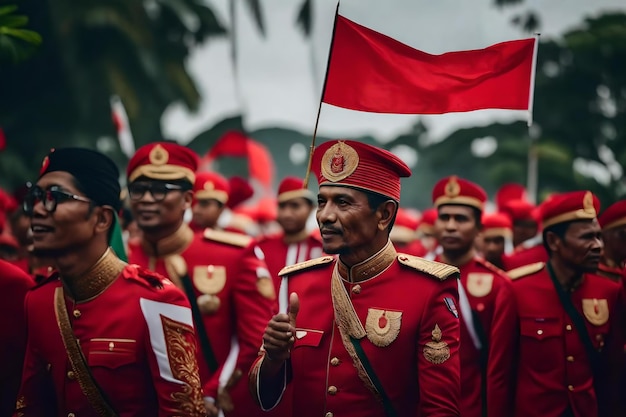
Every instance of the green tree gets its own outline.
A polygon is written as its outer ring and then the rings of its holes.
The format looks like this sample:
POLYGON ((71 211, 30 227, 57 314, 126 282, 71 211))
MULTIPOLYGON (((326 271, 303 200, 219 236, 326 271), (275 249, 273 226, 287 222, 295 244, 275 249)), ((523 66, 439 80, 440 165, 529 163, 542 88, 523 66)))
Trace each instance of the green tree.
POLYGON ((25 28, 29 20, 27 16, 15 14, 18 8, 16 5, 8 5, 4 6, 0 6, 0 64, 17 63, 29 57, 41 43, 41 36, 36 32, 25 28))

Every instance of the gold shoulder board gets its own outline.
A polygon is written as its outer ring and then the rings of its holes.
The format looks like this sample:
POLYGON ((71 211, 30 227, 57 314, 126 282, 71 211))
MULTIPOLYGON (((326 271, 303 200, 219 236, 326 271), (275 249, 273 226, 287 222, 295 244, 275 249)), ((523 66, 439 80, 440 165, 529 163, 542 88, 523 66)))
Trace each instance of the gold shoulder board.
POLYGON ((330 263, 335 259, 331 256, 325 256, 309 260, 285 267, 281 269, 278 275, 283 276, 290 275, 296 272, 312 268, 318 266, 330 263))
POLYGON ((538 262, 519 267, 506 272, 510 279, 515 280, 535 273, 541 270, 546 264, 542 262, 538 262))
POLYGON ((452 276, 458 275, 460 273, 459 269, 453 266, 439 262, 427 260, 416 256, 404 254, 398 254, 397 259, 401 264, 430 275, 437 278, 442 281, 452 276))
POLYGON ((242 234, 206 228, 203 235, 205 239, 218 242, 240 247, 247 247, 251 243, 252 239, 250 236, 244 235, 242 234))

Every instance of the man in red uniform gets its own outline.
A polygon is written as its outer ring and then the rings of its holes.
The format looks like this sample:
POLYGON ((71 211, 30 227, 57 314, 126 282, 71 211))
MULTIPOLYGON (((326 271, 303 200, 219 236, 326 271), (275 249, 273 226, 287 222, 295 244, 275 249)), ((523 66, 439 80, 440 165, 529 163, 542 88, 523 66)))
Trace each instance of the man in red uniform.
POLYGON ((224 210, 229 198, 230 188, 229 182, 224 177, 217 173, 213 172, 202 172, 196 174, 193 190, 193 201, 192 206, 193 218, 189 226, 196 230, 201 231, 207 228, 215 228, 218 223, 218 219, 224 210))
POLYGON ((400 207, 397 214, 390 236, 391 241, 399 252, 411 255, 423 257, 427 253, 426 249, 418 238, 417 231, 419 224, 419 218, 411 213, 410 211, 400 207))
POLYGON ((601 258, 603 246, 600 227, 596 218, 599 207, 599 200, 590 191, 577 191, 553 196, 542 208, 543 241, 549 254, 549 261, 526 266, 512 271, 513 285, 520 322, 518 374, 515 409, 516 416, 571 417, 623 416, 613 395, 619 376, 622 345, 617 324, 621 316, 620 285, 594 274, 601 258))
POLYGON ((418 238, 422 245, 425 249, 426 253, 423 257, 430 260, 433 260, 439 252, 442 252, 436 237, 434 225, 438 215, 436 208, 430 208, 423 211, 417 230, 418 238))
POLYGON ((183 219, 185 210, 189 208, 193 198, 192 191, 198 159, 195 153, 186 147, 170 142, 156 142, 140 148, 129 162, 127 170, 129 196, 134 217, 142 231, 142 239, 138 246, 131 247, 130 261, 167 276, 186 293, 191 305, 197 327, 199 354, 198 359, 206 406, 211 414, 216 414, 220 408, 232 416, 246 416, 257 409, 247 390, 245 380, 238 383, 240 376, 246 371, 257 356, 259 340, 267 322, 275 310, 274 288, 265 263, 256 257, 249 236, 209 229, 195 235, 183 219))
POLYGON ((327 256, 285 268, 280 275, 288 277, 290 298, 288 314, 278 314, 270 321, 263 337, 263 349, 250 374, 250 386, 262 408, 269 409, 279 402, 287 384, 292 387, 292 415, 301 417, 316 416, 428 416, 433 417, 458 416, 460 383, 458 351, 459 339, 456 268, 408 255, 397 254, 388 237, 398 208, 400 195, 400 177, 410 176, 410 170, 399 158, 384 150, 355 141, 329 141, 318 147, 313 156, 313 166, 319 185, 317 218, 325 252, 339 257, 327 256))
POLYGON ((455 176, 441 179, 434 187, 432 194, 433 203, 439 212, 435 225, 436 234, 443 251, 435 260, 459 267, 461 275, 461 283, 467 295, 469 306, 461 305, 461 347, 460 353, 461 371, 461 417, 505 417, 511 415, 514 386, 514 350, 517 319, 512 292, 512 286, 507 276, 497 267, 477 256, 475 249, 475 242, 481 230, 481 216, 487 196, 484 190, 478 185, 455 176))
POLYGON ((279 185, 277 198, 278 206, 277 220, 282 229, 282 233, 260 238, 257 243, 263 253, 279 299, 279 311, 286 312, 288 303, 288 292, 287 285, 282 286, 283 290, 280 294, 278 291, 281 286, 281 280, 278 275, 279 271, 284 267, 322 256, 322 241, 307 229, 307 221, 315 206, 314 195, 310 190, 303 188, 303 179, 295 177, 286 177, 279 185))
POLYGON ((0 259, 0 338, 3 342, 0 347, 0 357, 2 361, 0 368, 0 416, 10 416, 15 407, 18 390, 20 385, 26 340, 26 319, 24 311, 24 301, 28 290, 33 286, 34 282, 28 274, 16 266, 0 259))
POLYGON ((57 272, 27 295, 25 304, 28 338, 21 387, 15 416, 95 416, 108 415, 131 416, 202 416, 206 414, 202 399, 191 310, 184 294, 165 278, 121 261, 109 247, 108 242, 120 205, 117 167, 109 158, 97 152, 79 148, 53 150, 46 158, 37 183, 30 190, 24 201, 25 212, 30 215, 35 251, 54 260, 57 272))
POLYGON ((547 261, 548 255, 543 245, 541 232, 537 218, 539 215, 542 206, 536 207, 532 204, 522 199, 519 199, 510 201, 503 205, 502 212, 510 216, 513 223, 513 236, 514 252, 503 257, 503 266, 506 271, 534 263, 547 261))
POLYGON ((611 279, 616 282, 621 282, 625 289, 626 289, 626 200, 621 200, 608 207, 598 219, 602 230, 602 236, 604 244, 604 250, 602 259, 598 267, 597 274, 611 279))
POLYGON ((482 220, 482 228, 481 235, 482 243, 481 245, 483 258, 499 268, 503 268, 503 258, 512 248, 512 224, 510 218, 504 214, 500 213, 491 213, 489 214, 484 214, 482 220))

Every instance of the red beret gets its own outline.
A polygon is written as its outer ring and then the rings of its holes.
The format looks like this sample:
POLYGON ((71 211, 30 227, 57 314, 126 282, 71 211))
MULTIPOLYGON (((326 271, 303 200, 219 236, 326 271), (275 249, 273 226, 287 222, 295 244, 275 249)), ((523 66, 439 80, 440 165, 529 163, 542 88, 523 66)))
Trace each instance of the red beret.
POLYGON ((213 172, 202 172, 197 173, 193 187, 194 200, 206 200, 213 199, 218 201, 223 204, 226 204, 229 198, 230 188, 229 182, 224 177, 217 173, 213 172))
POLYGON ((500 211, 508 215, 513 222, 520 221, 525 221, 529 220, 532 221, 537 222, 535 206, 531 203, 525 200, 521 199, 516 199, 508 201, 501 206, 500 211))
POLYGON ((303 179, 296 177, 285 177, 281 182, 278 189, 277 201, 280 203, 293 199, 301 197, 313 202, 316 200, 312 192, 306 188, 303 188, 303 179))
POLYGON ((128 181, 131 182, 142 176, 152 179, 161 180, 175 180, 186 179, 192 183, 195 183, 195 173, 198 167, 199 158, 195 152, 188 148, 173 142, 155 142, 140 147, 128 163, 127 172, 128 181))
POLYGON ((347 140, 334 140, 322 144, 314 150, 312 168, 317 176, 319 186, 339 186, 352 187, 380 194, 395 200, 400 201, 400 177, 410 177, 411 172, 407 165, 396 156, 386 150, 359 142, 347 140))
POLYGON ((626 224, 626 200, 622 200, 615 203, 610 206, 600 215, 598 219, 601 226, 603 230, 605 230, 617 227, 626 224))
POLYGON ((597 197, 589 191, 577 191, 559 194, 554 194, 541 204, 541 212, 542 226, 544 229, 556 224, 578 220, 590 220, 596 218, 600 208, 600 203, 597 197))
POLYGON ((437 209, 431 208, 422 212, 422 216, 417 229, 421 232, 427 234, 434 234, 434 225, 437 219, 438 215, 437 209))
POLYGON ((482 218, 482 232, 483 236, 488 237, 495 237, 499 236, 512 238, 512 223, 510 217, 503 213, 491 213, 489 214, 484 214, 482 218))
POLYGON ((486 192, 480 186, 476 184, 453 175, 449 177, 442 179, 434 186, 432 194, 432 200, 435 207, 438 208, 443 205, 463 205, 477 208, 482 211, 487 198, 486 192))

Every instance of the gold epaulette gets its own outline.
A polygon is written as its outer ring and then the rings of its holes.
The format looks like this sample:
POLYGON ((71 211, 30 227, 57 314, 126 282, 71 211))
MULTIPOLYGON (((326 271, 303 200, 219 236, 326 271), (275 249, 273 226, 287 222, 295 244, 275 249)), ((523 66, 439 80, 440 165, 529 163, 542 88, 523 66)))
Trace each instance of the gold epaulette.
POLYGON ((333 261, 335 257, 329 256, 321 257, 309 260, 285 267, 281 269, 278 275, 281 276, 291 275, 291 274, 318 266, 327 264, 333 261))
POLYGON ((404 254, 398 254, 397 259, 401 264, 430 275, 437 278, 442 281, 452 276, 460 274, 459 269, 453 266, 439 262, 427 260, 416 256, 404 254))
POLYGON ((239 247, 247 247, 252 241, 252 237, 242 234, 207 228, 203 234, 204 238, 208 240, 215 241, 239 247))
POLYGON ((538 262, 519 267, 506 272, 510 279, 515 280, 535 273, 541 270, 545 266, 545 262, 538 262))

